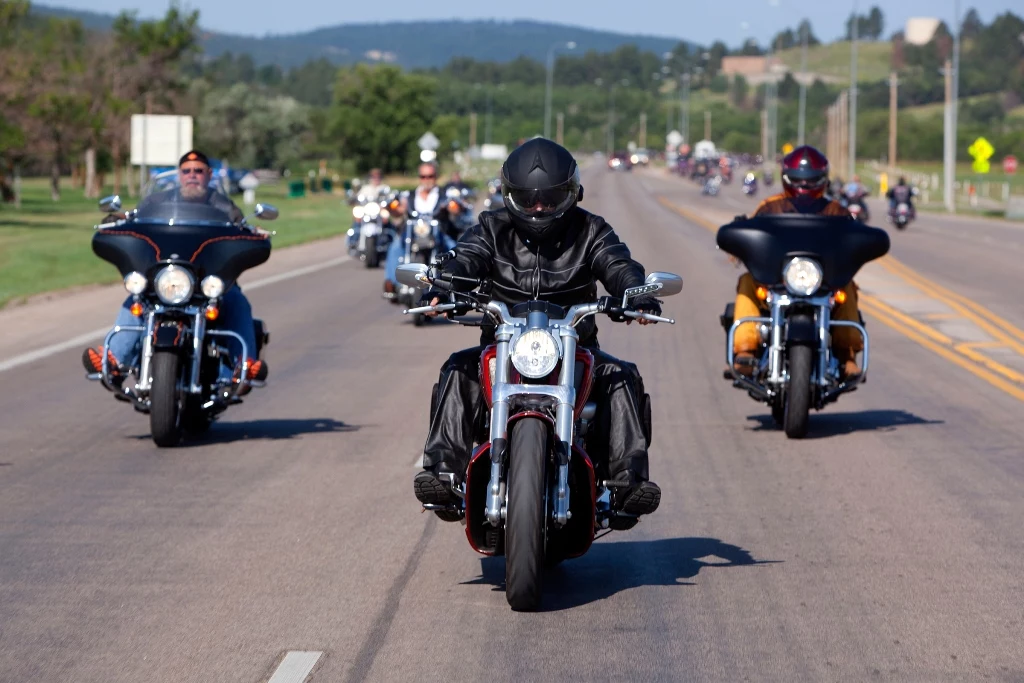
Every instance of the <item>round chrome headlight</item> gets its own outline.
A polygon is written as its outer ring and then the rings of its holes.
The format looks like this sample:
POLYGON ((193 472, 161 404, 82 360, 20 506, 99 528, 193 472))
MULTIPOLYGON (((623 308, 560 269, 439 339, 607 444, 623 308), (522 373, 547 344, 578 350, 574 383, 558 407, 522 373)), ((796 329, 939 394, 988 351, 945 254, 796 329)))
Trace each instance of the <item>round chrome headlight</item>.
POLYGON ((788 291, 793 295, 809 296, 819 289, 822 283, 823 275, 820 265, 812 259, 801 257, 795 257, 783 268, 783 279, 788 291))
POLYGON ((193 276, 185 269, 174 265, 170 265, 159 272, 155 279, 155 287, 158 297, 167 305, 178 305, 186 301, 191 297, 194 286, 193 276))
POLYGON ((376 203, 372 202, 366 204, 363 208, 364 212, 364 216, 371 218, 376 218, 380 213, 381 207, 376 203))
POLYGON ((353 207, 352 211, 353 217, 357 220, 361 219, 364 214, 364 206, 358 205, 353 207))
POLYGON ((124 277, 124 285, 127 291, 134 295, 138 295, 144 292, 147 285, 147 280, 145 276, 138 272, 132 272, 124 277))
POLYGON ((417 237, 423 237, 429 235, 431 231, 429 224, 424 220, 421 219, 416 222, 413 229, 414 233, 417 237))
POLYGON ((523 376, 533 379, 542 378, 550 374, 558 364, 559 356, 559 349, 553 336, 549 332, 539 329, 525 331, 515 342, 512 349, 512 364, 523 376))
POLYGON ((201 290, 204 296, 213 299, 218 298, 223 294, 225 287, 222 279, 214 275, 209 275, 202 280, 201 285, 201 290))

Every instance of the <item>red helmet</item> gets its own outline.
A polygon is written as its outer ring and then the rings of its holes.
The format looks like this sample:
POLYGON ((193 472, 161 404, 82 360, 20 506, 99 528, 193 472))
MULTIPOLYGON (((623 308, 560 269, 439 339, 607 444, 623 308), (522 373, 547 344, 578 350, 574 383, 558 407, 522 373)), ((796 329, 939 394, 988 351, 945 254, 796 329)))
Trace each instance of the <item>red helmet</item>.
POLYGON ((829 166, 828 158, 813 146, 805 145, 797 148, 783 158, 781 176, 785 195, 791 199, 811 200, 821 198, 828 186, 829 166))

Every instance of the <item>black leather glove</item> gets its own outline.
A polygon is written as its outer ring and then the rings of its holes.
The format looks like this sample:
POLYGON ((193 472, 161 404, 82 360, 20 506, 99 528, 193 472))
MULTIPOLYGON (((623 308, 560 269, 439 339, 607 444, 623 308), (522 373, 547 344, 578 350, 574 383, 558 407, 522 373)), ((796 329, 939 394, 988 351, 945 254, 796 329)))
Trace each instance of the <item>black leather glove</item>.
POLYGON ((632 300, 631 307, 637 311, 659 316, 661 315, 662 311, 661 305, 662 301, 650 295, 641 295, 632 300))

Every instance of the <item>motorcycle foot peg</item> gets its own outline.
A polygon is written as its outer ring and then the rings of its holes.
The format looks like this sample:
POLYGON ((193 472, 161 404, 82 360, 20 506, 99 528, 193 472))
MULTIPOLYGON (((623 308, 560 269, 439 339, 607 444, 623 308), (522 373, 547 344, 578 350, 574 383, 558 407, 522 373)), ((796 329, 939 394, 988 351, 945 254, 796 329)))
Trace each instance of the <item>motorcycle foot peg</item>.
POLYGON ((628 488, 634 485, 630 481, 615 480, 607 480, 601 482, 601 485, 607 488, 613 489, 618 488, 628 488))
POLYGON ((447 522, 459 522, 463 520, 465 516, 465 512, 462 508, 452 505, 428 504, 422 504, 424 512, 429 511, 433 512, 440 520, 447 522))
POLYGON ((609 520, 609 528, 613 530, 628 530, 633 528, 638 524, 640 520, 638 516, 637 516, 619 512, 609 520))

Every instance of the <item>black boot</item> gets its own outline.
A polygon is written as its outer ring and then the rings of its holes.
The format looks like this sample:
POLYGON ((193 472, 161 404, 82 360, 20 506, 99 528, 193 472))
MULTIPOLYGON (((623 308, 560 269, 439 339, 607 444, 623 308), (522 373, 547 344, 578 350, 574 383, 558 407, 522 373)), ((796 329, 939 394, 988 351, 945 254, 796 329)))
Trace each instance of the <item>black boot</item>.
POLYGON ((637 481, 635 475, 628 471, 619 474, 614 481, 620 481, 626 485, 613 488, 613 507, 618 511, 633 515, 644 515, 653 513, 658 509, 661 497, 661 491, 657 484, 650 481, 637 481))
POLYGON ((455 483, 451 469, 442 463, 432 468, 428 468, 416 474, 414 478, 414 494, 422 505, 438 505, 449 506, 451 509, 433 510, 438 517, 444 521, 455 522, 461 520, 463 515, 461 499, 453 492, 452 487, 455 483))

